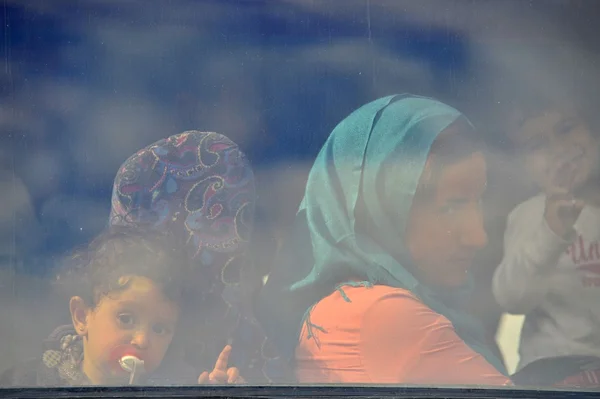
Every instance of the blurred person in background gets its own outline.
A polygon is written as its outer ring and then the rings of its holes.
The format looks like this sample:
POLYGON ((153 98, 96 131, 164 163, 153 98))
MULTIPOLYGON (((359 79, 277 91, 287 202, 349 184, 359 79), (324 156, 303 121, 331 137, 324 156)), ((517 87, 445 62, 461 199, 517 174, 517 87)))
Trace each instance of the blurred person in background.
POLYGON ((544 99, 540 97, 517 101, 509 133, 509 138, 529 179, 534 182, 539 193, 518 205, 509 215, 504 240, 504 258, 494 274, 493 291, 497 302, 509 313, 526 315, 520 339, 520 363, 513 379, 516 383, 535 386, 553 385, 562 386, 600 386, 600 311, 597 305, 600 301, 600 151, 595 117, 582 107, 544 99))
MULTIPOLYGON (((38 349, 30 345, 32 341, 42 340, 45 336, 40 331, 51 316, 45 317, 50 306, 46 306, 47 283, 36 273, 42 263, 38 252, 43 247, 44 236, 36 215, 30 192, 23 181, 16 172, 7 146, 0 148, 0 191, 2 198, 2 205, 0 209, 0 321, 0 338, 0 370, 10 367, 22 356, 34 356, 38 349)), ((49 328, 56 327, 52 324, 49 328)))
POLYGON ((335 128, 319 154, 309 175, 304 198, 291 233, 259 299, 258 314, 268 334, 285 358, 294 364, 298 381, 306 383, 389 383, 463 385, 509 385, 502 362, 491 350, 481 323, 466 311, 473 283, 470 273, 475 253, 486 245, 487 239, 483 224, 481 200, 487 181, 482 139, 461 112, 435 100, 411 95, 395 95, 374 101, 356 110, 335 128))
POLYGON ((21 179, 16 175, 13 167, 5 154, 0 153, 0 191, 2 195, 2 207, 0 207, 0 271, 4 277, 0 281, 0 294, 8 297, 15 294, 13 286, 16 271, 32 270, 25 263, 25 259, 31 257, 31 253, 38 249, 43 239, 37 220, 29 191, 21 179))

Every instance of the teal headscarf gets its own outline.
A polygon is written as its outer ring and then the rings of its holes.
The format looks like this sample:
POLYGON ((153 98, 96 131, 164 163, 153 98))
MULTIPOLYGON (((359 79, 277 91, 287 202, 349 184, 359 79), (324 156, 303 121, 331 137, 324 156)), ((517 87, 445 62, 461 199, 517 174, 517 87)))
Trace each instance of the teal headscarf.
POLYGON ((288 357, 293 355, 303 318, 300 313, 309 313, 312 305, 348 281, 364 280, 366 284, 380 284, 407 289, 419 297, 423 303, 450 320, 461 338, 500 371, 504 372, 503 364, 486 345, 483 326, 472 316, 456 305, 469 291, 470 287, 442 292, 420 283, 410 271, 410 258, 403 244, 411 205, 432 144, 440 133, 459 118, 464 118, 460 112, 436 100, 405 94, 382 98, 361 107, 341 122, 333 131, 318 155, 310 172, 303 201, 300 206, 287 248, 272 274, 259 301, 259 314, 267 330, 279 332, 270 336, 288 357), (290 334, 293 341, 280 334, 290 334))

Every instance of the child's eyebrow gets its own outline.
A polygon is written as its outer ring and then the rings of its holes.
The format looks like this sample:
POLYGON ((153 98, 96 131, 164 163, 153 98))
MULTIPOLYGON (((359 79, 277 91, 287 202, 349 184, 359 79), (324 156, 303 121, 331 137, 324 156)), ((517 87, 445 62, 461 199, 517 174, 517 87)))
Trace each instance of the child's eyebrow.
POLYGON ((141 305, 135 301, 125 300, 121 300, 117 299, 117 306, 121 307, 130 308, 135 309, 133 308, 137 308, 141 305))
MULTIPOLYGON (((142 304, 136 301, 126 300, 118 302, 117 306, 122 309, 118 311, 129 310, 139 312, 143 309, 142 304)), ((155 309, 151 309, 151 313, 156 316, 157 321, 164 323, 173 323, 173 318, 170 312, 168 313, 160 312, 155 309)))

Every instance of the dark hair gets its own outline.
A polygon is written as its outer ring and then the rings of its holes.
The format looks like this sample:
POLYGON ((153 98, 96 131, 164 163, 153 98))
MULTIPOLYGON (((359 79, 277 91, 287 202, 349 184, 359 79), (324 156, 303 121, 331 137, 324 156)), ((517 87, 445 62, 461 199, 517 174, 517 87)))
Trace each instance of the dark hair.
POLYGON ((66 284, 70 296, 76 295, 82 297, 89 306, 97 306, 100 300, 108 294, 126 289, 132 281, 125 276, 143 276, 160 285, 165 296, 181 306, 184 287, 184 276, 188 266, 187 258, 170 235, 152 230, 130 227, 112 226, 96 238, 85 248, 74 253, 69 259, 64 269, 57 279, 58 284, 66 284))
POLYGON ((528 93, 530 94, 522 96, 519 98, 514 100, 511 106, 510 114, 508 120, 511 126, 519 128, 529 119, 539 116, 548 111, 557 109, 561 109, 565 107, 565 104, 561 104, 559 101, 533 93, 528 93))
POLYGON ((440 174, 444 168, 457 162, 476 152, 485 150, 486 144, 483 136, 471 124, 466 118, 462 117, 454 122, 443 131, 435 140, 430 149, 428 156, 429 163, 428 170, 424 170, 415 197, 429 196, 433 192, 440 174))
POLYGON ((506 122, 503 130, 508 139, 508 149, 514 151, 518 151, 511 136, 520 130, 527 120, 538 117, 547 112, 555 111, 560 112, 573 112, 585 122, 593 135, 597 135, 600 125, 595 107, 595 102, 583 95, 577 98, 569 97, 553 97, 539 93, 535 91, 530 91, 512 100, 509 105, 506 115, 506 122))

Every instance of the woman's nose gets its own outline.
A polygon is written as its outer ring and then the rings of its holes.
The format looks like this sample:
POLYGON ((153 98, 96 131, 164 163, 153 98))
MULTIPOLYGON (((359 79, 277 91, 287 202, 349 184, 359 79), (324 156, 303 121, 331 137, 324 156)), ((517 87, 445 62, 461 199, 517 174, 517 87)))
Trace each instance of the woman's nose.
POLYGON ((481 249, 487 245, 488 241, 487 234, 485 230, 483 218, 483 213, 480 207, 477 209, 470 213, 471 214, 464 219, 465 227, 463 231, 461 244, 466 247, 473 250, 481 249))

